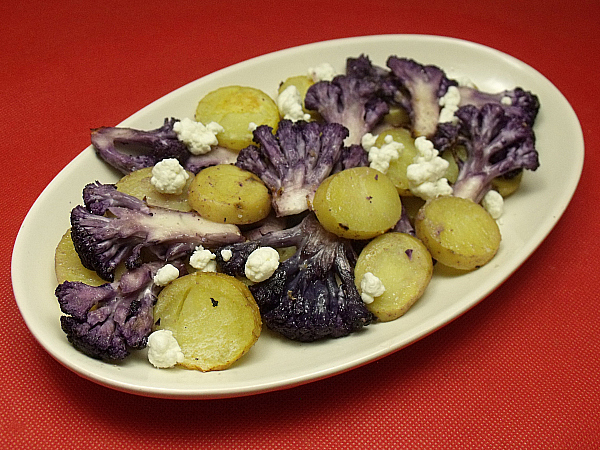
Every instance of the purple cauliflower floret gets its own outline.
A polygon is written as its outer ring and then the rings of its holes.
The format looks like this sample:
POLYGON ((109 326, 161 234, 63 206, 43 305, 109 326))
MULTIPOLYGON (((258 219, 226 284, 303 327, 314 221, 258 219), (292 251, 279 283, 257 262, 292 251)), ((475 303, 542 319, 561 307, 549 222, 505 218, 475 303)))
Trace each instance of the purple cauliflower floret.
POLYGON ((538 97, 532 93, 519 87, 511 90, 507 90, 497 93, 486 93, 469 86, 459 86, 460 100, 459 106, 472 105, 480 108, 489 103, 494 103, 502 106, 507 114, 511 116, 521 117, 529 126, 533 126, 540 107, 540 103, 538 97))
POLYGON ((326 122, 343 124, 348 130, 349 134, 345 145, 360 144, 363 136, 374 128, 389 111, 389 106, 381 94, 381 85, 375 77, 362 77, 350 75, 339 75, 330 81, 320 81, 312 85, 307 91, 305 98, 305 108, 317 111, 326 122))
POLYGON ((195 155, 190 152, 186 144, 180 140, 173 128, 178 119, 167 118, 160 128, 148 131, 122 127, 102 127, 91 130, 91 142, 98 156, 110 165, 124 174, 147 167, 152 167, 158 162, 167 158, 176 158, 184 168, 194 173, 198 173, 202 168, 223 163, 234 163, 237 154, 230 150, 219 147, 210 152, 200 155, 195 155), (120 150, 126 148, 131 150, 131 154, 120 150))
MULTIPOLYGON (((152 332, 153 318, 153 309, 160 287, 154 284, 153 277, 165 262, 152 262, 143 265, 136 269, 124 273, 119 281, 98 286, 92 286, 79 282, 66 281, 59 285, 55 291, 61 310, 65 315, 61 316, 61 326, 73 346, 86 354, 95 358, 114 361, 124 359, 132 349, 140 349, 146 347, 148 335, 152 332)), ((185 269, 182 264, 176 264, 183 275, 185 269)))
POLYGON ((539 165, 538 153, 535 147, 535 135, 533 129, 519 116, 509 115, 503 106, 495 103, 489 103, 480 108, 470 105, 460 107, 455 114, 458 119, 458 124, 445 123, 441 125, 432 140, 435 146, 440 152, 461 145, 466 149, 467 155, 465 160, 456 158, 459 169, 458 177, 453 186, 453 195, 470 199, 478 203, 490 189, 492 179, 523 169, 535 171, 539 165))
POLYGON ((374 317, 365 306, 354 283, 354 266, 357 258, 350 242, 326 231, 319 223, 311 212, 297 226, 267 234, 254 241, 229 245, 223 248, 232 250, 232 258, 227 261, 222 260, 221 252, 217 252, 217 262, 223 271, 231 275, 244 275, 244 266, 249 254, 255 249, 264 246, 279 248, 295 246, 296 250, 293 256, 283 261, 273 275, 265 281, 252 285, 250 289, 259 306, 264 323, 271 329, 290 339, 308 342, 330 337, 343 337, 372 323, 374 317))
POLYGON ((235 165, 258 175, 271 192, 274 210, 278 216, 286 216, 300 213, 308 209, 308 203, 312 201, 318 185, 331 173, 334 166, 339 163, 341 157, 348 155, 348 162, 355 161, 361 163, 353 154, 343 152, 343 141, 348 135, 348 130, 340 124, 334 123, 321 124, 316 122, 281 120, 275 135, 271 127, 264 125, 257 127, 254 133, 254 140, 259 146, 252 145, 240 151, 235 165))
POLYGON ((408 111, 411 121, 412 131, 415 136, 424 136, 430 138, 436 131, 438 124, 440 112, 440 100, 446 93, 449 87, 457 84, 456 82, 447 78, 443 70, 433 65, 423 65, 409 58, 399 58, 395 56, 388 57, 387 65, 397 78, 402 89, 406 94, 400 105, 408 111))
POLYGON ((122 262, 130 269, 140 266, 142 250, 147 249, 160 259, 171 260, 192 252, 197 245, 218 246, 243 240, 239 229, 234 225, 211 222, 192 212, 182 212, 156 207, 149 207, 144 202, 118 191, 115 186, 98 183, 90 183, 84 189, 84 198, 85 206, 76 206, 71 213, 71 233, 74 246, 84 266, 97 272, 99 276, 108 281, 113 281, 115 268, 122 262))
POLYGON ((356 58, 347 58, 346 65, 346 75, 358 78, 368 78, 378 82, 378 94, 389 104, 404 104, 403 94, 400 90, 399 82, 389 69, 372 64, 369 58, 365 55, 361 55, 356 58), (398 100, 400 96, 403 100, 398 100))

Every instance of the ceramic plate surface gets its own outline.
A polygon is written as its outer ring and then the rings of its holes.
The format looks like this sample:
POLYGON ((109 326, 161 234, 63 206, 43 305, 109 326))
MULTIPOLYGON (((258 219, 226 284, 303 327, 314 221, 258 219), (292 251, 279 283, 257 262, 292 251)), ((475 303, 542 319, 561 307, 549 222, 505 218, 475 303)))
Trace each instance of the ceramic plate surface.
POLYGON ((517 59, 487 47, 461 40, 432 36, 408 35, 381 35, 322 42, 272 53, 223 69, 184 86, 147 106, 119 125, 149 130, 160 127, 165 117, 193 117, 197 102, 205 94, 218 87, 235 84, 257 87, 275 97, 278 84, 289 76, 307 73, 308 68, 327 61, 343 72, 346 58, 367 54, 374 64, 384 66, 388 56, 410 57, 421 63, 439 65, 452 78, 467 76, 483 91, 496 92, 519 86, 538 95, 541 105, 535 128, 541 165, 537 172, 527 172, 520 190, 507 200, 500 224, 503 240, 498 254, 489 264, 474 272, 458 275, 437 265, 434 277, 425 295, 401 318, 392 322, 375 324, 351 336, 314 343, 298 343, 282 339, 266 330, 251 351, 228 370, 208 373, 179 369, 159 370, 149 365, 144 351, 137 352, 120 364, 109 364, 86 357, 69 344, 59 325, 60 310, 54 294, 56 283, 53 264, 55 246, 69 225, 69 211, 80 202, 82 188, 91 181, 116 182, 117 174, 96 157, 92 148, 87 148, 59 173, 35 202, 23 223, 14 246, 12 268, 14 293, 22 315, 35 338, 56 360, 83 377, 114 389, 147 396, 171 398, 214 398, 239 396, 287 388, 324 378, 366 364, 400 349, 443 326, 482 300, 516 270, 540 244, 558 221, 572 197, 582 170, 584 150, 581 128, 573 109, 556 87, 537 71, 517 59), (38 263, 36 280, 31 280, 30 261, 34 258, 38 263), (564 148, 572 149, 568 164, 564 164, 564 148))

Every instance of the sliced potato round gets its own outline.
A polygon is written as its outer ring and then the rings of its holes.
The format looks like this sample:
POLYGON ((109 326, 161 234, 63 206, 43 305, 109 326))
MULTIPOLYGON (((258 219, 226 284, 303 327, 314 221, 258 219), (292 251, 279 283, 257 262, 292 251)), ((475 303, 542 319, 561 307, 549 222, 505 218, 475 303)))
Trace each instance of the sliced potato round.
POLYGON ((75 281, 82 282, 89 285, 99 286, 108 282, 102 279, 95 271, 88 269, 83 266, 79 257, 74 247, 71 236, 70 228, 62 237, 57 246, 55 252, 55 272, 58 283, 60 284, 66 281, 75 281))
POLYGON ((262 324, 258 307, 247 286, 234 277, 218 273, 196 272, 177 279, 165 287, 160 293, 154 310, 155 328, 170 330, 178 342, 184 355, 184 360, 180 365, 186 368, 204 371, 221 370, 228 368, 252 347, 260 335, 262 324))
POLYGON ((164 194, 158 191, 151 183, 152 173, 152 167, 148 167, 130 173, 121 178, 116 184, 117 190, 135 197, 142 200, 145 200, 148 205, 161 207, 186 212, 193 210, 188 203, 188 189, 194 177, 194 173, 188 172, 189 177, 181 194, 164 194))
POLYGON ((464 161, 467 157, 466 149, 462 146, 458 146, 458 147, 452 150, 446 150, 439 155, 449 163, 448 169, 446 170, 445 177, 450 183, 454 183, 458 176, 459 168, 455 158, 454 154, 456 154, 460 160, 464 161))
POLYGON ((367 167, 356 167, 339 172, 325 179, 317 190, 312 205, 313 210, 322 226, 327 230, 339 236, 350 239, 370 239, 391 229, 400 219, 402 206, 399 195, 390 179, 378 170, 367 167))
POLYGON ((470 200, 457 197, 447 196, 434 199, 427 202, 419 211, 415 220, 415 227, 416 233, 436 260, 447 266, 463 270, 472 270, 482 266, 490 261, 498 251, 501 239, 500 231, 496 222, 482 206, 470 200))
POLYGON ((520 186, 522 180, 523 172, 524 171, 520 171, 516 176, 508 178, 504 177, 498 177, 492 180, 492 188, 498 191, 503 197, 507 197, 517 191, 520 186))
POLYGON ((398 106, 391 106, 388 113, 383 117, 383 123, 395 127, 409 127, 411 123, 410 117, 406 109, 398 106))
POLYGON ((241 169, 234 165, 222 164, 203 169, 196 176, 189 187, 188 200, 190 206, 202 216, 215 222, 238 224, 248 224, 257 222, 267 217, 271 209, 271 199, 269 191, 260 178, 248 171, 241 169))
POLYGON ((412 194, 409 188, 409 182, 407 176, 407 169, 408 165, 412 164, 417 153, 414 143, 414 139, 408 129, 404 128, 392 128, 381 133, 376 140, 375 146, 380 147, 385 144, 385 140, 387 136, 392 136, 393 140, 403 144, 404 148, 400 153, 399 158, 390 162, 390 165, 386 174, 391 180, 395 186, 399 194, 403 196, 411 196, 412 194))
POLYGON ((223 132, 217 134, 219 145, 234 150, 241 150, 253 143, 253 136, 249 127, 251 123, 258 125, 268 125, 275 129, 279 121, 279 110, 274 100, 261 90, 255 88, 235 85, 219 88, 209 93, 200 100, 197 106, 195 116, 196 120, 206 125, 211 122, 216 122, 224 128, 223 132))
POLYGON ((392 232, 377 237, 371 241, 363 249, 359 255, 355 269, 355 283, 361 293, 361 282, 366 273, 370 272, 382 281, 385 290, 382 295, 374 298, 373 302, 365 306, 381 321, 389 321, 394 320, 406 313, 411 306, 422 296, 431 279, 433 272, 433 265, 430 253, 420 240, 408 234, 392 232))

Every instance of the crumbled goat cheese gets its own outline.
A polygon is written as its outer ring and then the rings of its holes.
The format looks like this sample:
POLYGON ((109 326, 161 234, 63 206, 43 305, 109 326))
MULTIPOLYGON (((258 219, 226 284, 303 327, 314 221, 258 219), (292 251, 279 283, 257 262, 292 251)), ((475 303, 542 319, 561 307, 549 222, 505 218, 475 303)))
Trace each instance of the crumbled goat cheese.
POLYGON ((400 153, 404 148, 404 144, 394 141, 392 135, 387 135, 384 140, 385 144, 380 147, 372 146, 368 151, 368 160, 370 164, 370 167, 378 170, 385 174, 388 170, 391 161, 399 158, 400 153))
POLYGON ((378 137, 378 135, 374 135, 370 133, 365 133, 361 139, 361 144, 364 150, 368 152, 371 148, 375 146, 376 141, 378 137))
POLYGON ((151 364, 157 368, 169 368, 174 366, 178 363, 183 362, 184 356, 176 339, 170 330, 166 330, 158 330, 150 334, 147 341, 148 359, 151 364))
POLYGON ((254 282, 260 282, 269 278, 279 266, 279 254, 276 249, 269 247, 260 247, 252 252, 247 259, 245 266, 245 274, 248 279, 254 282))
POLYGON ((224 261, 226 262, 230 260, 231 259, 233 255, 232 251, 228 249, 223 249, 225 250, 221 250, 221 256, 223 260, 224 261))
POLYGON ((166 264, 166 265, 159 269, 156 273, 153 278, 154 284, 161 286, 165 286, 171 282, 179 277, 179 271, 174 265, 170 264, 166 264))
POLYGON ((442 108, 439 117, 438 122, 441 123, 454 122, 458 119, 454 115, 457 110, 458 110, 461 99, 460 93, 459 89, 455 86, 449 86, 446 94, 439 99, 439 104, 442 108))
POLYGON ((216 272, 216 255, 209 250, 204 248, 202 245, 198 245, 195 250, 191 256, 189 262, 192 267, 203 272, 216 272))
POLYGON ((423 199, 428 200, 440 196, 452 194, 452 188, 444 176, 449 165, 448 161, 438 156, 438 152, 433 146, 432 142, 422 136, 415 139, 415 145, 417 152, 412 164, 407 167, 407 177, 409 181, 409 189, 415 195, 423 199))
POLYGON ((216 146, 218 142, 216 135, 224 130, 222 126, 215 122, 211 122, 206 125, 188 118, 184 118, 173 125, 173 130, 177 133, 178 139, 187 145, 190 152, 195 155, 205 154, 211 151, 212 146, 216 146))
POLYGON ((253 122, 249 122, 248 127, 248 131, 253 132, 255 131, 258 126, 257 124, 253 122))
POLYGON ((501 194, 494 190, 489 190, 486 194, 482 200, 481 204, 491 216, 495 219, 499 219, 503 213, 504 200, 501 194))
POLYGON ((328 63, 322 63, 314 67, 308 68, 308 75, 315 83, 319 81, 330 81, 338 74, 332 65, 328 63))
POLYGON ((363 276, 360 283, 361 291, 361 297, 364 303, 369 304, 373 302, 375 298, 381 296, 385 292, 385 288, 383 284, 379 278, 370 272, 366 272, 363 276))
POLYGON ((279 94, 277 98, 277 105, 280 112, 284 119, 290 120, 295 122, 301 120, 307 121, 311 118, 310 114, 305 113, 302 106, 302 101, 300 93, 296 86, 290 85, 279 94))
POLYGON ((503 96, 500 101, 502 105, 508 106, 512 106, 512 99, 508 96, 503 96))
POLYGON ((167 158, 160 161, 152 167, 152 172, 151 183, 158 192, 165 194, 176 194, 178 195, 182 193, 189 175, 186 171, 180 164, 178 160, 174 158, 167 158))
POLYGON ((469 87, 474 88, 476 88, 476 86, 474 82, 472 80, 465 76, 461 76, 457 78, 456 79, 456 80, 459 86, 469 87))

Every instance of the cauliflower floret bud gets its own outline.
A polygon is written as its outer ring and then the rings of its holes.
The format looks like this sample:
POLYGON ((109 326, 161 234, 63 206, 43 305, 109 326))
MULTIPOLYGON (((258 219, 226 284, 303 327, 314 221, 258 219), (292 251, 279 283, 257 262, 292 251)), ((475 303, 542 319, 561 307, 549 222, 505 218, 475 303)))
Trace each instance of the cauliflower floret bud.
POLYGON ((173 158, 168 158, 162 160, 153 166, 152 172, 151 183, 158 192, 165 194, 174 194, 178 195, 182 193, 188 179, 189 175, 181 165, 177 159, 173 158))

